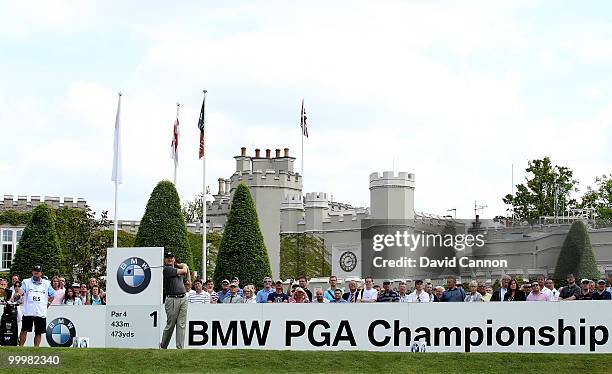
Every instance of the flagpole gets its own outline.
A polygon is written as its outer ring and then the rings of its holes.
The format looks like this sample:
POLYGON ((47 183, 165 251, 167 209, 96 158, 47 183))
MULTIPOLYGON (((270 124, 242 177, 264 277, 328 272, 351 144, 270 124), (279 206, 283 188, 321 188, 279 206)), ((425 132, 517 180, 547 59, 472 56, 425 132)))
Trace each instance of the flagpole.
POLYGON ((118 94, 118 104, 116 117, 115 132, 115 161, 113 177, 114 181, 114 226, 113 247, 116 249, 118 246, 118 217, 117 213, 118 207, 118 185, 121 178, 120 161, 120 134, 118 133, 120 130, 119 126, 120 116, 120 106, 122 93, 120 91, 118 94))
POLYGON ((118 194, 118 183, 119 182, 115 181, 114 192, 115 197, 114 198, 114 236, 113 247, 116 248, 118 247, 117 242, 118 244, 118 227, 117 214, 117 210, 118 202, 117 204, 118 194))
MULTIPOLYGON (((205 162, 206 158, 206 154, 205 150, 207 141, 204 141, 203 146, 204 148, 202 160, 202 178, 203 183, 202 198, 203 211, 202 216, 202 236, 203 240, 202 245, 202 281, 206 283, 207 277, 206 265, 207 263, 207 244, 206 239, 207 235, 206 228, 206 164, 205 162)), ((207 90, 203 90, 204 97, 203 100, 203 107, 205 111, 205 103, 207 90)), ((205 124, 205 113, 203 113, 203 120, 205 124)))
MULTIPOLYGON (((175 155, 174 162, 174 184, 176 188, 177 176, 177 165, 178 155, 175 155)), ((180 103, 177 102, 176 119, 177 123, 178 121, 179 113, 180 103)), ((177 154, 178 152, 178 146, 175 147, 177 154)))

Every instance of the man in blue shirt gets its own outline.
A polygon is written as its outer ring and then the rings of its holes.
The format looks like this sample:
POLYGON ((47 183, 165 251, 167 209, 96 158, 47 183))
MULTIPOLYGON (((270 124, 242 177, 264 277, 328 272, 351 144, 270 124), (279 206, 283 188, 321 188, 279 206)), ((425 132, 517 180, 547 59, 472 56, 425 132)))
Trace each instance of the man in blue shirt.
POLYGON ((605 288, 606 283, 604 279, 600 279, 597 283, 597 290, 595 290, 592 294, 592 300, 611 300, 612 296, 609 291, 608 292, 605 288))
POLYGON ((456 278, 453 276, 449 276, 447 279, 447 289, 443 292, 442 297, 440 301, 445 302, 464 302, 466 296, 465 291, 461 288, 456 288, 456 278))
POLYGON ((268 299, 268 295, 274 292, 274 290, 272 287, 272 280, 269 276, 265 276, 263 280, 264 288, 262 289, 257 292, 256 299, 257 303, 267 303, 268 299))
POLYGON ((244 298, 244 296, 243 289, 239 287, 240 281, 238 278, 239 277, 233 277, 231 281, 230 287, 232 283, 233 284, 236 284, 237 290, 237 294, 242 297, 244 298))
POLYGON ((341 290, 339 289, 335 289, 334 294, 334 298, 329 302, 332 303, 348 303, 342 296, 343 294, 341 290))
POLYGON ((330 287, 326 290, 324 295, 326 299, 327 299, 331 302, 334 298, 334 293, 336 289, 338 289, 343 293, 344 293, 344 289, 340 288, 337 287, 337 278, 335 275, 331 275, 329 279, 329 281, 330 287))
POLYGON ((229 297, 231 293, 229 288, 230 284, 229 280, 225 279, 221 282, 222 290, 218 292, 217 291, 218 300, 217 302, 221 304, 224 300, 225 298, 229 297))

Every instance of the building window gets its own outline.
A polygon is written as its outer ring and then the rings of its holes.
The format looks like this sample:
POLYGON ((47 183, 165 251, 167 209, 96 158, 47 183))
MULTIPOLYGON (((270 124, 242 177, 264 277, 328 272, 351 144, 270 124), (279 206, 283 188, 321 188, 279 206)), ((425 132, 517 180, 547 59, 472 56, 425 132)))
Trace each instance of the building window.
POLYGON ((1 265, 2 269, 9 269, 11 265, 13 256, 13 245, 12 243, 10 244, 2 244, 2 254, 1 265))
POLYGON ((9 229, 10 230, 3 230, 2 235, 2 241, 5 242, 12 242, 13 238, 13 231, 9 229))
POLYGON ((5 271, 10 269, 17 245, 21 238, 24 229, 9 228, 7 229, 2 229, 0 235, 0 270, 5 271))

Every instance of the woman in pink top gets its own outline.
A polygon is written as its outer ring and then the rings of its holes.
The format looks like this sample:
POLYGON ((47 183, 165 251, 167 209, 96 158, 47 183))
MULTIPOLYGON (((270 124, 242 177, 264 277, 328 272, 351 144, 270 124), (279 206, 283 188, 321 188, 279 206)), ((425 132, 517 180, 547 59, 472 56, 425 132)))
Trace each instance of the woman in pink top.
POLYGON ((55 296, 52 302, 51 301, 51 305, 58 305, 62 304, 62 300, 64 299, 64 295, 65 291, 64 289, 60 287, 60 282, 59 277, 55 276, 54 276, 51 281, 51 285, 53 289, 55 292, 55 296))
POLYGON ((550 301, 548 294, 541 292, 539 283, 538 282, 534 282, 533 284, 532 282, 532 290, 527 297, 526 301, 550 301))

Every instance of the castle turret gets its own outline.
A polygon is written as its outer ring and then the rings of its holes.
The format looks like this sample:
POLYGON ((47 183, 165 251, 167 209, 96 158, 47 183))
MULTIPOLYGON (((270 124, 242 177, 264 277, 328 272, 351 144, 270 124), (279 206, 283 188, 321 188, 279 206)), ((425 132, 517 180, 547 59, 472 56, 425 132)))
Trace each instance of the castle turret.
POLYGON ((369 187, 370 191, 371 219, 414 219, 414 197, 415 181, 414 174, 405 172, 400 172, 396 174, 391 171, 384 171, 382 176, 377 172, 371 173, 369 187))
POLYGON ((329 208, 329 201, 326 193, 321 192, 317 193, 307 193, 305 197, 305 220, 306 230, 323 230, 323 220, 327 215, 329 208))
POLYGON ((280 230, 285 233, 298 232, 298 223, 304 219, 304 207, 301 195, 289 195, 284 197, 281 203, 280 212, 281 217, 280 222, 281 225, 280 230))
POLYGON ((280 235, 281 215, 280 211, 281 203, 286 196, 301 196, 302 190, 302 179, 300 175, 293 172, 293 165, 295 158, 289 156, 289 148, 282 155, 279 148, 275 153, 276 157, 272 157, 271 150, 266 148, 265 157, 261 157, 260 149, 255 149, 255 157, 246 156, 246 148, 242 147, 240 156, 236 156, 237 164, 236 171, 231 178, 231 191, 234 191, 238 183, 245 183, 249 188, 253 198, 258 215, 260 225, 269 256, 273 276, 278 277, 280 273, 280 235))

